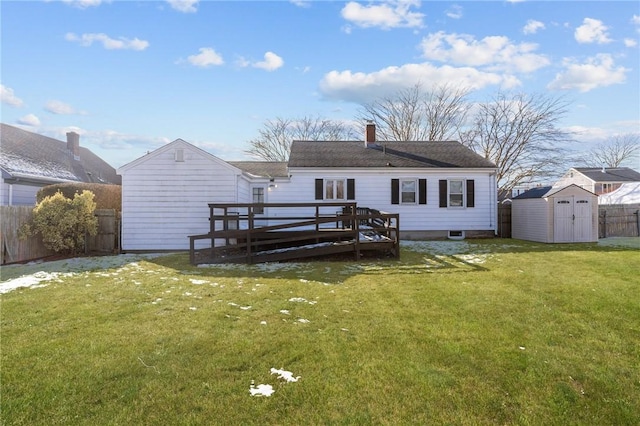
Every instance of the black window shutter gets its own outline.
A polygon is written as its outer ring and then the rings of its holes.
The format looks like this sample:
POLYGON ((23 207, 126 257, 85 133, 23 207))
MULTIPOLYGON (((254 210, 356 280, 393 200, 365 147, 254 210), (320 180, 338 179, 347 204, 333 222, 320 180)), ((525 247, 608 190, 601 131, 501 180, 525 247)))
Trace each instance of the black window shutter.
POLYGON ((315 179, 315 199, 318 200, 322 200, 323 198, 323 179, 315 179))
POLYGON ((355 180, 353 179, 347 179, 347 199, 350 200, 355 200, 355 180))
POLYGON ((448 204, 447 201, 447 180, 439 180, 439 207, 442 208, 446 208, 448 204))
POLYGON ((475 195, 474 184, 474 180, 467 180, 466 183, 466 188, 467 194, 466 199, 467 203, 467 207, 474 207, 475 205, 475 195))
POLYGON ((399 204, 399 179, 391 179, 391 204, 399 204))
POLYGON ((419 192, 418 203, 421 204, 427 204, 427 180, 425 179, 419 179, 419 192))

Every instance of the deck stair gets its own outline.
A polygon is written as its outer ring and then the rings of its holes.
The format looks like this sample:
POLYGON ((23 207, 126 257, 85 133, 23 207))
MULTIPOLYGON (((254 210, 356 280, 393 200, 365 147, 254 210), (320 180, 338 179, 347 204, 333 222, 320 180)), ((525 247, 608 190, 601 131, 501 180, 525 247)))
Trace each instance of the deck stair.
POLYGON ((399 257, 399 215, 356 206, 356 203, 266 203, 222 204, 209 204, 210 214, 210 231, 206 234, 190 236, 190 260, 192 264, 214 263, 261 263, 333 255, 352 252, 356 260, 365 252, 377 252, 382 255, 399 257))

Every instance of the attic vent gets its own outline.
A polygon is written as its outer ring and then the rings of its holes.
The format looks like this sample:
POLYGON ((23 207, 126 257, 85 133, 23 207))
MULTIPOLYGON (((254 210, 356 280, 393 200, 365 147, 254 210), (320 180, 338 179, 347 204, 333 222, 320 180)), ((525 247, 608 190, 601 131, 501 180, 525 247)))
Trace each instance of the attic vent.
POLYGON ((178 162, 184 162, 184 149, 176 149, 175 154, 175 161, 178 162))

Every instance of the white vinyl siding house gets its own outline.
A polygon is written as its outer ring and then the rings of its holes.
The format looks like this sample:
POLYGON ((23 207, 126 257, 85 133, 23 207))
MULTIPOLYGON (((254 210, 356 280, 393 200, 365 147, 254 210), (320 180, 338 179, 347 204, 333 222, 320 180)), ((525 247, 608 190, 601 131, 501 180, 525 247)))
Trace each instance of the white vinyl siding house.
MULTIPOLYGON (((348 176, 353 183, 354 197, 345 200, 357 202, 358 206, 372 208, 385 212, 400 214, 400 227, 403 238, 427 238, 446 237, 449 231, 467 231, 467 235, 478 233, 493 233, 496 228, 496 191, 495 175, 485 170, 446 170, 438 169, 424 170, 370 169, 338 170, 290 168, 291 180, 290 185, 283 185, 270 192, 270 202, 278 202, 287 203, 323 201, 316 198, 318 182, 325 182, 348 176), (441 206, 440 190, 440 181, 449 182, 463 182, 466 189, 466 182, 474 182, 474 206, 463 205, 441 206), (397 182, 415 182, 416 189, 422 186, 423 192, 417 191, 414 202, 399 199, 395 200, 393 186, 397 182), (421 193, 425 198, 420 201, 421 193)), ((324 198, 327 202, 336 200, 324 198)), ((463 192, 466 201, 467 194, 463 192)))
MULTIPOLYGON (((452 235, 494 236, 496 228, 497 189, 494 165, 456 142, 398 142, 384 146, 359 141, 343 142, 293 141, 289 162, 226 162, 179 139, 118 169, 123 181, 122 208, 122 250, 166 250, 189 249, 189 235, 206 234, 209 230, 209 203, 267 203, 266 207, 257 211, 260 226, 280 223, 278 217, 302 215, 316 212, 307 212, 269 208, 268 203, 317 203, 354 202, 360 207, 399 214, 401 239, 445 238, 452 235)), ((324 215, 336 215, 338 207, 328 205, 319 212, 324 215)))

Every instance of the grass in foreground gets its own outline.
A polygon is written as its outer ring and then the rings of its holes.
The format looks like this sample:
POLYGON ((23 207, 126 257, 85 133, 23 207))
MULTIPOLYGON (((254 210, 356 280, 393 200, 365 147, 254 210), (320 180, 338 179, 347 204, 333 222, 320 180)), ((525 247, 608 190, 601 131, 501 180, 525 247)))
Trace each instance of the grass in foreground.
POLYGON ((2 420, 4 424, 564 424, 638 424, 640 420, 640 294, 638 251, 588 245, 553 246, 513 241, 491 241, 406 244, 400 261, 318 262, 198 268, 189 265, 187 255, 180 254, 129 263, 121 267, 71 273, 40 288, 14 290, 1 296, 2 368, 2 420), (269 397, 250 396, 250 382, 271 385, 275 392, 269 397), (271 368, 290 370, 300 381, 289 383, 270 373, 271 368))

